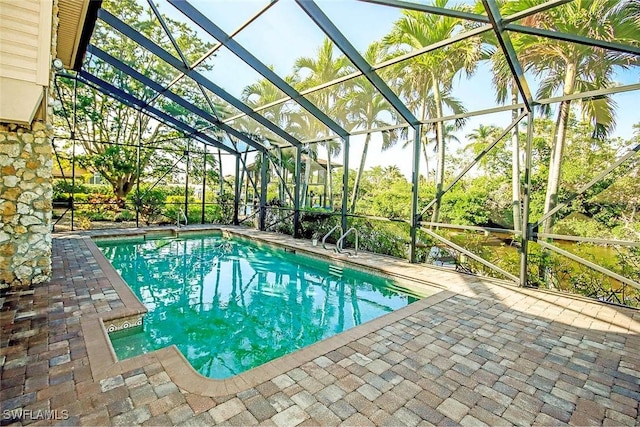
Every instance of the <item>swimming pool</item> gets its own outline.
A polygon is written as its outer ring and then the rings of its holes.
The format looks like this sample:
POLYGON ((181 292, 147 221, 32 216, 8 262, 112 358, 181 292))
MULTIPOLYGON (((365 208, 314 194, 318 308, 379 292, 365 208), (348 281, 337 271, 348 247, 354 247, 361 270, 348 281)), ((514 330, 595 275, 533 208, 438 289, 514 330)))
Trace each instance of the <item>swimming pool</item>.
POLYGON ((393 280, 330 264, 316 258, 286 251, 282 248, 259 245, 244 238, 226 238, 220 234, 138 241, 97 241, 98 246, 148 310, 143 327, 111 334, 111 341, 120 360, 175 344, 195 369, 204 376, 220 379, 232 376, 405 306, 419 298, 393 280))

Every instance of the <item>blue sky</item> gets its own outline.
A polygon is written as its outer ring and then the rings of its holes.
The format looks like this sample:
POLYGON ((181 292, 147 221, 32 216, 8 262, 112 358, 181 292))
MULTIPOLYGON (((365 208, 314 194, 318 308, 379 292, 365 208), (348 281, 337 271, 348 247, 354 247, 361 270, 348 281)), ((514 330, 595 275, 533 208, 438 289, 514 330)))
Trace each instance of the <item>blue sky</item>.
MULTIPOLYGON (((292 0, 281 0, 234 38, 263 62, 274 67, 274 71, 282 77, 290 74, 296 57, 313 56, 324 38, 324 34, 292 0)), ((318 0, 320 7, 361 53, 372 41, 381 39, 391 28, 400 15, 400 9, 346 0, 318 0)), ((229 34, 247 19, 269 2, 264 0, 192 0, 189 1, 229 34)), ((245 86, 258 80, 260 76, 226 49, 221 49, 214 61, 214 68, 209 77, 238 98, 245 86)), ((455 87, 453 95, 463 101, 468 111, 472 111, 496 106, 489 68, 485 63, 470 79, 460 78, 455 87)), ((613 135, 628 138, 632 135, 632 125, 640 121, 637 105, 638 91, 614 95, 618 105, 617 126, 613 135)), ((367 161, 367 168, 376 165, 398 165, 406 176, 410 176, 410 151, 397 148, 380 154, 378 137, 374 137, 367 161)), ((470 118, 464 129, 456 134, 461 141, 461 145, 465 144, 464 136, 480 124, 506 126, 510 121, 510 112, 470 118)), ((640 70, 636 69, 618 74, 614 78, 621 84, 640 83, 640 70)), ((350 167, 354 169, 358 165, 363 138, 354 136, 352 143, 350 167)), ((187 20, 170 5, 161 0, 159 4, 161 12, 181 21, 187 20)), ((536 89, 536 80, 529 76, 529 82, 534 93, 536 89)), ((211 41, 210 37, 201 32, 203 39, 211 41)), ((457 3, 474 3, 468 0, 457 3)))

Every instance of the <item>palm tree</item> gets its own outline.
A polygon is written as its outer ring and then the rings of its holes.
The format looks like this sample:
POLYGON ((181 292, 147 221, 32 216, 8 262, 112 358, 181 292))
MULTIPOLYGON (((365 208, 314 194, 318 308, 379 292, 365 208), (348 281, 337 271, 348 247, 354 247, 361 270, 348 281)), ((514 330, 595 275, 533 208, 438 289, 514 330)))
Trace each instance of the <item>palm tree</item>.
MULTIPOLYGON (((267 79, 263 78, 256 82, 245 87, 241 94, 241 100, 246 103, 249 107, 255 109, 281 99, 285 96, 274 84, 267 79)), ((285 129, 288 124, 288 111, 285 103, 279 103, 260 112, 263 116, 281 128, 285 129)), ((273 134, 253 120, 249 120, 252 124, 250 127, 259 135, 266 138, 272 138, 273 134)), ((285 81, 290 85, 295 85, 298 83, 295 75, 285 77, 285 81)))
MULTIPOLYGON (((300 139, 316 139, 324 136, 326 129, 321 122, 314 118, 308 113, 304 111, 289 112, 290 121, 288 128, 290 133, 300 139)), ((305 156, 304 177, 302 191, 301 205, 306 207, 307 196, 307 192, 310 178, 312 163, 317 157, 317 148, 316 144, 305 144, 302 148, 302 152, 305 156)))
POLYGON ((329 139, 319 143, 327 152, 327 163, 326 167, 325 188, 325 199, 328 196, 329 203, 325 200, 325 206, 330 206, 333 210, 333 199, 332 176, 332 172, 333 168, 331 160, 334 156, 339 156, 342 150, 342 143, 335 139, 329 139))
MULTIPOLYGON (((461 127, 455 123, 449 123, 444 126, 443 130, 442 139, 445 144, 453 142, 460 142, 459 138, 453 133, 461 127)), ((428 143, 437 146, 438 139, 438 135, 437 133, 430 137, 429 138, 429 134, 426 134, 426 139, 428 143)), ((435 171, 436 177, 441 173, 438 169, 435 171)), ((444 178, 444 171, 441 172, 444 178)), ((439 163, 436 167, 440 167, 439 163)))
MULTIPOLYGON (((426 93, 415 97, 407 102, 408 107, 414 110, 420 109, 422 120, 428 117, 436 117, 436 107, 432 93, 431 88, 427 88, 426 93)), ((430 133, 435 134, 437 127, 436 125, 426 126, 421 136, 421 145, 426 167, 425 178, 429 181, 429 147, 433 143, 433 152, 437 152, 437 138, 429 137, 430 133)), ((451 95, 451 87, 443 89, 440 94, 442 105, 454 114, 461 114, 467 111, 461 101, 451 95)), ((400 87, 401 91, 409 94, 411 90, 415 85, 413 82, 414 78, 409 75, 404 77, 400 87)), ((466 121, 466 119, 455 119, 454 124, 455 130, 461 129, 466 121)), ((403 149, 411 145, 413 141, 407 140, 403 145, 403 149)), ((434 170, 434 183, 437 176, 434 170)), ((443 131, 446 135, 446 125, 443 131)))
MULTIPOLYGON (((254 83, 245 87, 242 92, 241 99, 249 106, 254 109, 278 100, 283 97, 283 93, 272 83, 267 79, 262 79, 254 83)), ((256 121, 247 117, 243 117, 240 123, 240 127, 253 138, 259 140, 273 140, 278 138, 273 133, 256 121)), ((286 130, 289 125, 289 121, 290 115, 283 102, 260 112, 266 118, 276 125, 286 130)), ((281 160, 279 163, 281 170, 281 179, 279 185, 279 192, 280 200, 284 201, 284 191, 286 172, 284 164, 281 160)), ((295 76, 286 76, 285 81, 290 84, 296 84, 295 76)), ((279 149, 277 152, 278 156, 282 161, 279 149)), ((279 166, 272 162, 274 167, 279 166)))
MULTIPOLYGON (((342 98, 347 112, 347 120, 353 128, 372 129, 376 127, 383 127, 392 125, 384 118, 396 118, 397 113, 386 100, 368 80, 360 78, 355 80, 355 83, 348 95, 342 98)), ((354 185, 351 202, 350 211, 355 213, 355 207, 358 196, 359 188, 365 166, 366 159, 371 138, 371 132, 366 134, 361 158, 354 185)), ((384 46, 378 42, 373 42, 368 48, 364 55, 365 60, 370 64, 375 64, 383 60, 385 53, 384 46)), ((394 145, 397 140, 398 133, 382 132, 383 139, 382 152, 394 145)))
MULTIPOLYGON (((526 68, 542 79, 537 95, 541 98, 549 98, 559 90, 563 95, 609 87, 613 85, 612 75, 617 68, 627 68, 638 65, 638 59, 626 55, 584 45, 569 43, 541 37, 527 37, 525 48, 520 53, 525 63, 526 68)), ((619 5, 618 0, 576 0, 569 3, 532 16, 525 24, 541 28, 603 40, 620 42, 628 41, 633 43, 633 37, 637 38, 637 28, 619 5)), ((562 160, 572 100, 565 100, 560 103, 557 113, 554 136, 551 148, 551 156, 544 208, 544 214, 550 211, 556 206, 561 174, 562 160)), ((579 102, 582 114, 590 119, 594 127, 594 137, 604 138, 615 126, 614 112, 615 102, 609 98, 579 102)), ((543 232, 552 233, 553 217, 549 217, 543 224, 543 232)))
MULTIPOLYGON (((476 155, 483 151, 487 145, 494 141, 496 137, 500 135, 500 128, 493 125, 486 126, 481 124, 464 137, 471 142, 463 148, 466 151, 470 151, 475 155, 476 155)), ((489 153, 479 162, 485 168, 488 162, 489 153)))
MULTIPOLYGON (((342 56, 336 56, 334 52, 334 43, 326 37, 318 50, 316 57, 301 57, 296 60, 294 66, 294 71, 296 75, 304 75, 297 87, 300 90, 311 88, 336 79, 345 75, 352 71, 353 67, 346 57, 342 56)), ((339 95, 340 86, 333 86, 333 87, 312 93, 309 97, 321 110, 327 114, 341 117, 340 111, 336 111, 336 100, 339 95)), ((332 155, 337 155, 340 150, 340 146, 333 141, 328 141, 324 143, 327 153, 327 174, 330 206, 333 206, 333 192, 331 172, 332 169, 331 162, 332 155)))
MULTIPOLYGON (((487 32, 483 38, 483 42, 492 46, 485 56, 490 60, 493 73, 493 84, 496 90, 496 101, 501 104, 505 104, 509 98, 512 105, 516 105, 519 100, 519 92, 517 82, 511 71, 503 53, 494 34, 487 32)), ((511 131, 512 201, 512 214, 514 230, 518 231, 522 230, 521 219, 521 208, 520 201, 521 197, 520 180, 519 134, 519 128, 517 124, 511 131)), ((507 16, 534 6, 539 3, 535 0, 522 0, 513 2, 504 2, 500 5, 502 16, 507 16)), ((519 52, 526 48, 523 44, 524 37, 517 33, 511 33, 510 38, 515 50, 519 52)), ((514 109, 512 113, 512 122, 518 118, 518 111, 514 109)), ((484 7, 479 2, 476 6, 476 11, 480 10, 484 11, 484 7)))
MULTIPOLYGON (((468 75, 474 71, 481 52, 478 39, 470 38, 424 54, 403 63, 405 74, 413 77, 405 81, 411 84, 410 90, 413 98, 420 98, 424 100, 422 104, 421 118, 426 118, 427 94, 431 91, 435 113, 433 117, 443 117, 444 113, 442 93, 450 89, 454 76, 463 69, 468 75)), ((395 46, 402 52, 407 46, 412 50, 418 49, 449 38, 463 29, 463 22, 455 18, 430 14, 414 11, 403 11, 403 15, 395 24, 389 35, 385 37, 384 42, 388 45, 395 46)), ((432 222, 438 221, 444 176, 445 157, 444 122, 437 122, 435 129, 438 156, 436 181, 437 193, 437 202, 433 210, 432 222)), ((443 8, 447 7, 448 0, 435 0, 434 5, 443 8)), ((453 9, 460 9, 455 5, 453 9)))

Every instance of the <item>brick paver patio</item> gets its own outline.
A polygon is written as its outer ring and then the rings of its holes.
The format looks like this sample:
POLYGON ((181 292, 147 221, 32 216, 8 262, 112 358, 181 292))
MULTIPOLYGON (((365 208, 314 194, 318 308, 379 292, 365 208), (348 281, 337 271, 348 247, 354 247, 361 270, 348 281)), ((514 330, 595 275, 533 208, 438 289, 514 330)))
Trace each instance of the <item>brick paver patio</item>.
MULTIPOLYGON (((260 368, 225 382, 200 379, 184 384, 182 360, 170 348, 123 362, 111 363, 109 351, 97 352, 100 337, 87 336, 88 326, 102 316, 125 309, 130 303, 122 299, 87 237, 66 235, 53 238, 53 276, 50 283, 27 289, 15 289, 2 294, 0 357, 3 425, 215 425, 429 425, 640 425, 640 312, 542 291, 522 289, 364 254, 357 262, 372 261, 390 271, 401 271, 440 285, 443 291, 379 319, 260 368)), ((309 244, 281 236, 269 235, 265 238, 298 247, 309 244)))

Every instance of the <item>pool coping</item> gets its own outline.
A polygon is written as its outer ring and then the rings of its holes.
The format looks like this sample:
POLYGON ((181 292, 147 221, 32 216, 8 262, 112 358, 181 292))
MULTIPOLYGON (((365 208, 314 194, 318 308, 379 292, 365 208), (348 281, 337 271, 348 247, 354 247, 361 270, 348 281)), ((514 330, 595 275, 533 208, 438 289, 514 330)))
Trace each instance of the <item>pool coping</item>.
POLYGON ((409 263, 405 260, 364 252, 360 258, 349 258, 311 246, 309 240, 299 239, 293 240, 288 236, 232 226, 196 226, 185 228, 171 227, 147 230, 114 230, 93 232, 83 236, 92 253, 120 296, 124 307, 108 312, 81 316, 81 328, 86 341, 87 353, 93 378, 97 381, 118 375, 156 363, 161 365, 171 380, 183 391, 215 398, 240 393, 277 377, 295 368, 302 367, 320 357, 357 341, 371 333, 409 318, 414 314, 458 295, 478 283, 487 283, 511 289, 525 295, 534 295, 543 299, 563 297, 593 303, 593 300, 580 296, 543 290, 534 290, 518 287, 508 281, 458 273, 450 270, 409 263), (108 336, 104 321, 142 313, 146 310, 99 249, 91 237, 117 238, 143 236, 173 236, 203 234, 217 232, 294 250, 313 256, 321 257, 338 264, 376 272, 417 283, 422 283, 437 292, 409 305, 319 342, 313 344, 227 379, 211 379, 199 374, 174 345, 125 360, 118 361, 108 336))
MULTIPOLYGON (((429 287, 439 288, 436 293, 416 301, 409 305, 283 356, 229 378, 223 379, 214 379, 203 376, 194 369, 177 347, 173 345, 125 360, 118 360, 108 335, 106 324, 116 320, 145 314, 147 310, 96 245, 94 238, 100 239, 101 235, 77 236, 84 239, 90 251, 123 303, 124 307, 111 311, 82 317, 80 321, 87 348, 87 354, 93 377, 97 381, 157 362, 161 364, 171 379, 177 386, 185 391, 211 397, 219 397, 244 391, 315 359, 363 337, 372 332, 393 324, 422 310, 454 296, 455 293, 430 284, 429 287)), ((161 232, 189 235, 217 232, 227 233, 240 237, 260 240, 269 245, 292 246, 279 244, 267 239, 261 239, 238 230, 221 227, 187 229, 167 228, 161 232)), ((120 238, 143 236, 147 234, 138 230, 119 230, 116 234, 110 233, 105 240, 120 238)), ((338 261, 350 266, 355 263, 326 256, 329 261, 338 261)), ((363 266, 369 270, 387 274, 383 269, 374 269, 363 266)), ((313 251, 304 251, 312 256, 322 257, 313 251)), ((157 234, 153 230, 149 235, 157 234)), ((304 250, 296 246, 295 250, 304 250)), ((417 279, 408 279, 417 283, 417 279)))

